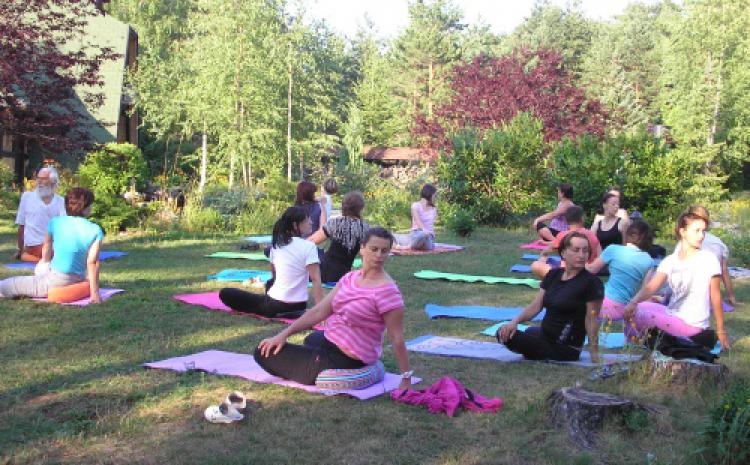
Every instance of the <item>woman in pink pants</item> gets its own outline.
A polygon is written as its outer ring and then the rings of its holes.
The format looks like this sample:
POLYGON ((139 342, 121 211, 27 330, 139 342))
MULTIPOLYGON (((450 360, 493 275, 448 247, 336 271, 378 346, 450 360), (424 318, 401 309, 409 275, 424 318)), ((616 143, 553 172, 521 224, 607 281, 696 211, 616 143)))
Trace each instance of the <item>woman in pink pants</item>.
POLYGON ((648 282, 630 301, 624 309, 625 324, 634 325, 639 334, 649 328, 655 327, 672 335, 689 337, 697 335, 709 327, 711 309, 713 309, 717 335, 723 350, 730 347, 724 326, 724 322, 720 291, 721 266, 715 256, 709 252, 701 250, 701 246, 707 225, 706 219, 696 214, 687 212, 682 214, 678 219, 676 229, 677 238, 683 245, 679 251, 665 258, 658 267, 652 278, 648 282), (668 306, 644 301, 650 298, 667 280, 673 293, 668 306))

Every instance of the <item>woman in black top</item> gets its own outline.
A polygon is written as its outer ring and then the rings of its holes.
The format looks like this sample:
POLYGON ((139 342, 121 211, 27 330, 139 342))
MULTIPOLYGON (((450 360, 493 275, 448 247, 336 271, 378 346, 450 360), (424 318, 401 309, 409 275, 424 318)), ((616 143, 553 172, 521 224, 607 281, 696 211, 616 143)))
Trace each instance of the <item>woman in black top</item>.
POLYGON ((321 226, 326 222, 325 210, 321 208, 320 203, 314 198, 317 190, 317 185, 307 181, 302 181, 297 185, 296 194, 295 205, 303 208, 310 218, 312 225, 311 233, 303 237, 304 240, 316 232, 320 230, 321 226))
POLYGON ((330 219, 326 223, 321 230, 313 234, 309 239, 317 244, 327 239, 331 241, 330 246, 321 259, 321 276, 323 283, 336 282, 347 273, 351 271, 352 265, 360 249, 361 243, 370 227, 361 217, 361 213, 364 207, 364 198, 361 192, 354 191, 346 194, 342 200, 342 216, 330 219))
POLYGON ((622 218, 619 213, 620 210, 619 195, 611 191, 604 194, 602 201, 602 205, 603 215, 597 215, 590 229, 597 236, 603 251, 609 245, 614 244, 623 245, 625 232, 628 226, 628 221, 622 218))
POLYGON ((565 236, 560 245, 560 254, 565 261, 566 267, 552 270, 543 278, 539 292, 530 305, 518 316, 498 330, 497 339, 512 351, 522 354, 526 359, 539 360, 573 361, 579 359, 585 337, 588 333, 589 341, 589 351, 593 362, 598 362, 598 317, 604 295, 603 286, 599 278, 585 270, 585 266, 590 254, 590 246, 586 236, 578 232, 574 232, 565 236), (531 327, 524 332, 516 330, 518 324, 530 320, 540 312, 543 307, 547 310, 540 327, 531 327))

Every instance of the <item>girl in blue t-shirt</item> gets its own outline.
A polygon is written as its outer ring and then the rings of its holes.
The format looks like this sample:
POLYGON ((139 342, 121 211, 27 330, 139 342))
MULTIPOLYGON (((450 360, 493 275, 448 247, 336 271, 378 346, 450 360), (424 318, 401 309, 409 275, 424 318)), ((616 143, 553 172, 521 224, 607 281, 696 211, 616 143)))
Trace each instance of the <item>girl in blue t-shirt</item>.
POLYGON ((645 221, 637 220, 629 225, 625 233, 625 245, 613 244, 608 246, 598 258, 586 267, 591 273, 596 274, 607 265, 609 269, 610 277, 605 286, 605 296, 599 318, 613 320, 622 320, 625 306, 641 287, 650 271, 654 265, 652 257, 647 253, 653 242, 653 233, 651 228, 645 221))
POLYGON ((83 281, 88 279, 90 288, 90 299, 93 304, 101 301, 99 293, 99 254, 103 233, 101 228, 87 219, 91 212, 94 196, 90 190, 82 188, 73 188, 65 195, 65 204, 67 215, 53 218, 48 224, 43 246, 42 258, 37 266, 34 276, 23 276, 8 278, 0 282, 0 297, 22 297, 45 298, 51 289, 58 288, 83 281))

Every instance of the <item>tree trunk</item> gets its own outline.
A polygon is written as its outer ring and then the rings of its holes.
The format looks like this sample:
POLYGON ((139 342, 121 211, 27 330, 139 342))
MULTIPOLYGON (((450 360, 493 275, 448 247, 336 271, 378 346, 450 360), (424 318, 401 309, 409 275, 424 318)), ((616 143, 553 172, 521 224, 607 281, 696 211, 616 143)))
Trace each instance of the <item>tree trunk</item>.
POLYGON ((549 420, 554 426, 565 426, 575 443, 584 448, 589 449, 593 447, 595 442, 595 433, 601 426, 605 418, 612 417, 623 417, 634 410, 643 410, 653 412, 653 408, 642 406, 628 399, 608 394, 594 392, 578 388, 564 387, 551 393, 546 400, 549 411, 549 420))
POLYGON ((287 179, 290 183, 292 179, 292 163, 291 142, 292 112, 292 88, 293 84, 292 69, 292 60, 291 56, 292 50, 292 45, 290 40, 289 47, 288 76, 288 111, 287 118, 288 116, 287 127, 287 179))
POLYGON ((202 154, 201 159, 200 174, 199 191, 202 193, 204 190, 206 182, 207 164, 207 133, 206 135, 207 125, 204 120, 204 126, 202 136, 202 154))
POLYGON ((716 89, 714 97, 714 106, 712 114, 712 122, 710 131, 707 140, 707 144, 711 145, 714 144, 718 128, 718 121, 720 113, 720 107, 722 87, 722 76, 723 58, 719 58, 716 74, 716 89))
POLYGON ((725 365, 718 363, 707 363, 694 360, 678 360, 672 359, 662 360, 651 358, 648 360, 650 374, 652 379, 666 380, 669 384, 691 386, 696 386, 704 383, 708 383, 719 386, 725 386, 731 378, 731 372, 725 365))
POLYGON ((164 177, 166 183, 167 176, 168 162, 168 153, 169 145, 171 138, 171 136, 167 136, 166 142, 165 145, 164 157, 163 172, 163 179, 164 177))

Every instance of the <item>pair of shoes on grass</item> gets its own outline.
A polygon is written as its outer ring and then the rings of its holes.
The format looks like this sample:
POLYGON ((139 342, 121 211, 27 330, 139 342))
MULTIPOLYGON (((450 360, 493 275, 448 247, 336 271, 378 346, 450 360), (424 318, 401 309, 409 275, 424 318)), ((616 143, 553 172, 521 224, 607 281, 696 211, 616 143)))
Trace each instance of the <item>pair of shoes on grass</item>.
POLYGON ((249 407, 247 399, 240 391, 234 391, 227 395, 226 399, 219 405, 214 405, 210 406, 205 410, 204 415, 205 419, 212 423, 220 423, 225 424, 237 422, 243 420, 249 412, 249 407))

